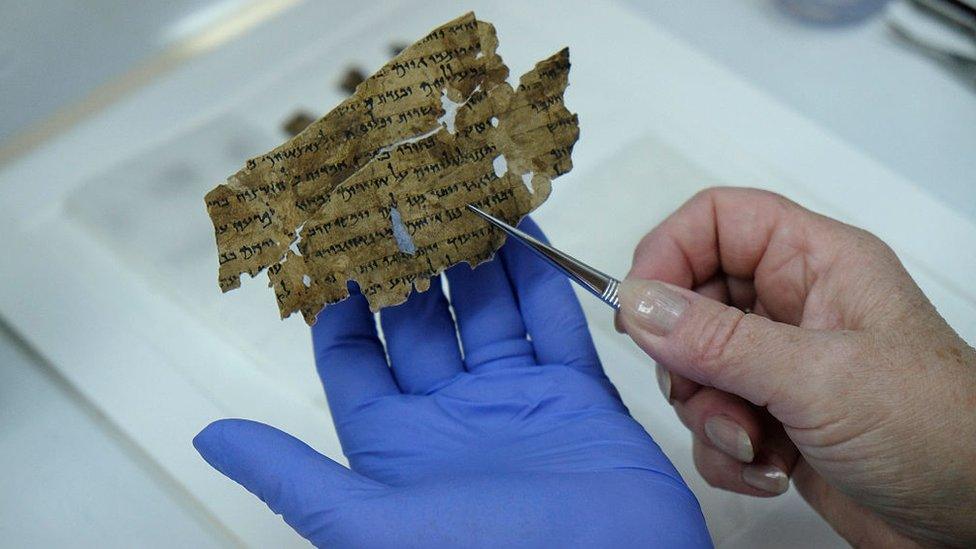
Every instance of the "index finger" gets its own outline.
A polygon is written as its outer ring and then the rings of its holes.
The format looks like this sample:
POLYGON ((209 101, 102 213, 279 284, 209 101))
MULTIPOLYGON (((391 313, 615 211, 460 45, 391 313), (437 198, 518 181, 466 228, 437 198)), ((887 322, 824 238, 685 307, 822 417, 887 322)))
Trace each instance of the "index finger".
POLYGON ((712 188, 697 194, 641 240, 636 249, 629 277, 659 280, 690 289, 697 287, 719 275, 753 282, 757 298, 776 320, 798 323, 801 317, 810 279, 817 267, 816 252, 824 249, 822 231, 812 229, 814 225, 822 225, 826 219, 777 194, 756 189, 738 188, 712 188))

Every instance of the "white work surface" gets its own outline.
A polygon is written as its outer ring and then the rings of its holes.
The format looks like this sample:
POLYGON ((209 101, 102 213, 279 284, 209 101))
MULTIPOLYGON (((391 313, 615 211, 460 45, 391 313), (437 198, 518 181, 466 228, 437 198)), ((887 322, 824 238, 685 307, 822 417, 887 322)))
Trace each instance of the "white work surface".
MULTIPOLYGON (((338 460, 342 457, 314 371, 307 329, 298 317, 279 323, 273 298, 262 277, 223 297, 217 292, 215 251, 201 196, 221 177, 281 139, 278 125, 298 106, 323 112, 342 99, 335 85, 350 62, 378 68, 392 40, 409 41, 463 10, 450 1, 427 3, 420 14, 415 3, 389 0, 367 10, 355 5, 314 3, 293 9, 210 54, 194 60, 0 170, 0 202, 9 214, 0 221, 7 260, 0 262, 0 314, 113 429, 151 463, 167 494, 197 516, 194 522, 173 511, 187 537, 203 525, 211 528, 199 544, 238 543, 251 546, 303 546, 303 542, 251 495, 211 470, 188 444, 193 435, 211 419, 233 416, 253 418, 282 427, 338 460), (108 200, 115 187, 127 201, 108 200)), ((552 15, 540 5, 475 3, 469 7, 498 27, 502 54, 516 76, 563 45, 570 45, 573 68, 566 103, 580 115, 581 138, 574 153, 575 169, 555 183, 552 199, 535 215, 555 244, 609 272, 624 274, 637 239, 698 189, 717 184, 745 184, 777 190, 814 209, 870 229, 889 242, 949 322, 970 342, 976 340, 976 296, 969 281, 976 268, 976 224, 901 176, 869 158, 642 17, 616 5, 580 1, 562 2, 552 15)), ((725 546, 827 546, 841 542, 794 494, 764 501, 712 490, 702 483, 691 463, 689 438, 657 391, 647 359, 611 328, 609 311, 586 294, 581 297, 606 367, 634 414, 669 454, 699 497, 716 542, 725 546)))

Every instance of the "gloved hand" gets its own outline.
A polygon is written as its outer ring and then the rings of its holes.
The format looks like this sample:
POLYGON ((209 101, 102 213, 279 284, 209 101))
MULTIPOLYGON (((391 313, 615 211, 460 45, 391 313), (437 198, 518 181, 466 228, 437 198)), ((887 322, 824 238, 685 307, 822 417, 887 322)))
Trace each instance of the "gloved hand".
MULTIPOLYGON (((709 546, 710 542, 697 501, 658 446, 630 415, 602 370, 580 308, 567 280, 516 243, 507 243, 494 260, 473 270, 462 264, 447 271, 458 331, 437 279, 430 290, 380 314, 390 365, 364 298, 359 294, 322 311, 312 332, 317 364, 350 471, 273 427, 244 420, 221 420, 209 425, 193 441, 206 461, 262 499, 302 536, 318 546, 341 547, 545 546, 552 547, 709 546)), ((521 228, 540 237, 540 230, 528 219, 521 228)))

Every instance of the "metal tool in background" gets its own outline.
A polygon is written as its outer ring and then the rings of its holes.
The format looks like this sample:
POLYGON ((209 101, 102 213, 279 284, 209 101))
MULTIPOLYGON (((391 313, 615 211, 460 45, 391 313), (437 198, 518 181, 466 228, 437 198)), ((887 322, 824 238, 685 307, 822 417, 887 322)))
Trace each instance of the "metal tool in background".
POLYGON ((605 303, 614 309, 619 309, 618 289, 620 281, 540 241, 534 237, 514 227, 470 204, 466 207, 483 218, 495 227, 503 231, 527 247, 538 256, 550 264, 605 303))
POLYGON ((886 22, 894 37, 902 44, 937 62, 964 83, 976 89, 976 0, 902 0, 891 6, 887 13, 886 22))

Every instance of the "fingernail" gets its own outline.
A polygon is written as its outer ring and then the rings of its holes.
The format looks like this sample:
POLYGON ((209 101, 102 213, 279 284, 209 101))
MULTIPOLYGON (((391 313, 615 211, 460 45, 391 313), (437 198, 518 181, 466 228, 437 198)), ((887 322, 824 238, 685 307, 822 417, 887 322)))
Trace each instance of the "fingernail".
POLYGON ((671 378, 670 373, 657 363, 656 366, 656 376, 658 385, 663 395, 668 402, 671 403, 671 378))
POLYGON ((747 484, 755 488, 774 494, 782 494, 788 489, 789 483, 789 479, 785 472, 775 466, 769 465, 750 465, 743 466, 742 473, 742 480, 747 484))
POLYGON ((663 336, 668 334, 688 305, 687 300, 677 292, 660 282, 635 279, 625 279, 620 286, 619 295, 621 302, 620 313, 630 315, 646 329, 654 334, 663 336))
POLYGON ((741 426, 726 416, 717 415, 709 418, 705 421, 704 430, 706 436, 718 449, 741 462, 748 463, 754 459, 754 450, 749 436, 741 426))

